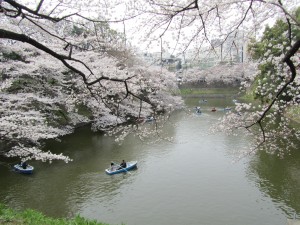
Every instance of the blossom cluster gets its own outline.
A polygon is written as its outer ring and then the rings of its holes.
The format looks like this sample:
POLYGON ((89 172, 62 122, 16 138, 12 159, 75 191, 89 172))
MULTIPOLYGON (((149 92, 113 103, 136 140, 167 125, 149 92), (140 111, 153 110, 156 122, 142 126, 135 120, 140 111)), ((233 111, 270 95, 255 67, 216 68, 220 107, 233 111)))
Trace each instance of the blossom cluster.
MULTIPOLYGON (((67 161, 71 160, 66 156, 54 154, 41 148, 41 142, 45 139, 55 139, 72 132, 77 125, 91 123, 93 131, 102 130, 107 131, 112 128, 128 122, 135 123, 136 119, 162 112, 168 113, 182 106, 182 99, 171 94, 178 90, 174 73, 154 67, 148 68, 141 65, 134 65, 128 66, 125 61, 120 63, 120 58, 97 52, 92 52, 87 53, 79 51, 74 53, 79 60, 84 59, 95 72, 88 77, 88 81, 104 77, 96 83, 88 87, 83 81, 81 77, 67 70, 52 57, 26 45, 17 43, 12 45, 1 45, 3 52, 14 52, 23 56, 26 62, 1 58, 6 62, 0 64, 0 70, 2 74, 0 100, 0 135, 2 139, 15 144, 9 151, 2 152, 8 157, 19 157, 25 160, 31 159, 51 161, 55 159, 67 161)), ((84 69, 82 65, 75 65, 80 69, 84 69)))

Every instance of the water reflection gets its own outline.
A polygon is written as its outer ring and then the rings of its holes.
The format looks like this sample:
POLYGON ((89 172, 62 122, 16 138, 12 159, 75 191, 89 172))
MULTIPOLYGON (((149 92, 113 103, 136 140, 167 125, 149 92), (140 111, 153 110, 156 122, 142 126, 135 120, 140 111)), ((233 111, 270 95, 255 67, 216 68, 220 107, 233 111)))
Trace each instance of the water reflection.
POLYGON ((275 155, 268 154, 263 151, 259 151, 252 159, 249 164, 248 177, 255 182, 255 183, 262 193, 272 198, 273 202, 281 209, 285 212, 288 217, 292 218, 294 213, 294 212, 300 216, 300 151, 295 151, 291 152, 291 155, 287 155, 284 159, 282 159, 275 155))
MULTIPOLYGON (((300 216, 300 154, 299 150, 295 149, 288 155, 287 155, 282 159, 276 155, 272 155, 263 151, 259 151, 255 156, 249 157, 250 159, 247 171, 247 176, 259 189, 263 194, 265 198, 270 198, 276 206, 278 208, 282 210, 288 218, 293 218, 295 213, 299 218, 300 216)), ((247 140, 245 136, 239 134, 238 138, 230 136, 223 136, 225 145, 230 148, 225 148, 227 153, 234 161, 234 163, 238 162, 238 157, 242 155, 249 142, 251 145, 251 140, 247 140)), ((205 103, 200 107, 209 110, 213 105, 220 108, 223 106, 231 106, 231 98, 220 98, 218 99, 213 99, 205 103)), ((197 99, 191 98, 186 101, 190 106, 197 105, 197 99)), ((278 145, 282 144, 281 141, 278 145)), ((285 146, 281 147, 285 149, 285 146)))
MULTIPOLYGON (((139 224, 180 225, 184 224, 195 225, 201 224, 210 225, 239 225, 243 224, 252 225, 262 224, 267 225, 282 225, 285 221, 285 213, 290 216, 295 209, 299 215, 299 175, 299 156, 292 155, 285 163, 262 153, 252 158, 231 163, 235 156, 233 149, 239 149, 251 140, 241 135, 236 137, 228 136, 223 134, 207 135, 208 130, 225 111, 209 112, 211 106, 219 107, 228 106, 232 99, 209 99, 204 107, 204 113, 200 117, 192 113, 174 112, 165 128, 165 132, 174 137, 174 141, 166 141, 155 143, 140 140, 134 136, 127 138, 121 146, 116 143, 113 138, 93 133, 88 128, 82 128, 72 135, 64 137, 61 142, 49 141, 46 147, 57 153, 63 152, 75 160, 71 163, 55 162, 51 165, 37 162, 32 163, 36 170, 33 176, 21 176, 6 169, 0 170, 0 202, 8 203, 13 207, 20 208, 35 208, 48 215, 57 217, 72 216, 79 213, 86 217, 113 224, 119 224, 124 223, 128 225, 139 224), (108 176, 104 171, 112 161, 120 162, 123 158, 128 161, 138 160, 138 169, 127 173, 108 176)), ((200 99, 188 99, 187 111, 195 106, 200 99)))

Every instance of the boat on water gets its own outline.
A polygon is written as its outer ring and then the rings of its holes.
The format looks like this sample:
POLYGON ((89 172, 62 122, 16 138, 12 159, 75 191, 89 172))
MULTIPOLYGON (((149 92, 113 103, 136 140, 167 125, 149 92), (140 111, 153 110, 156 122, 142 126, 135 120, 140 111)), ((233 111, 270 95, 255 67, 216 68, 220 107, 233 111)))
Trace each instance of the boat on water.
POLYGON ((28 165, 25 167, 21 166, 23 165, 17 164, 15 165, 14 166, 14 170, 20 173, 25 174, 32 174, 34 169, 34 167, 30 165, 28 165))
POLYGON ((142 123, 146 120, 145 119, 144 117, 140 117, 136 119, 136 123, 142 123))
POLYGON ((111 175, 119 173, 128 172, 128 171, 137 167, 137 161, 131 161, 126 163, 126 167, 124 168, 120 167, 122 168, 118 168, 118 164, 116 167, 117 168, 110 169, 112 168, 108 168, 104 171, 108 174, 111 175))
POLYGON ((155 118, 152 116, 148 116, 147 118, 146 116, 145 122, 151 122, 155 121, 155 118))
POLYGON ((195 107, 195 109, 197 114, 201 114, 202 113, 201 110, 200 106, 199 106, 195 107))

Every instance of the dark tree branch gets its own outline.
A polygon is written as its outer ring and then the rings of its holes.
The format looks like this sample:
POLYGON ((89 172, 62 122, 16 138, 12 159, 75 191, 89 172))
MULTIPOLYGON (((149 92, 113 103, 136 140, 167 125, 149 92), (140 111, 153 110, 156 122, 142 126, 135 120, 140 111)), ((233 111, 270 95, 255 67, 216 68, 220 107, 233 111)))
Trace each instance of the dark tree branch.
POLYGON ((54 34, 47 30, 42 26, 37 23, 33 20, 25 15, 24 14, 24 18, 25 18, 33 24, 39 28, 53 37, 58 39, 69 44, 64 38, 61 38, 61 37, 54 34))
POLYGON ((87 86, 90 86, 102 80, 109 80, 119 82, 124 82, 124 80, 122 79, 111 78, 103 76, 93 81, 88 81, 85 73, 79 70, 72 66, 67 62, 68 60, 76 62, 82 64, 92 75, 93 73, 87 65, 81 61, 73 58, 69 55, 65 55, 59 54, 49 48, 45 46, 33 39, 23 34, 20 34, 5 30, 1 29, 0 30, 0 38, 7 39, 9 39, 23 42, 27 43, 41 50, 59 60, 68 68, 72 71, 81 76, 84 82, 87 86))
MULTIPOLYGON (((164 30, 162 34, 161 33, 160 37, 164 36, 164 35, 168 29, 172 22, 173 17, 171 16, 170 20, 165 22, 167 23, 167 26, 164 30)), ((163 25, 164 25, 164 24, 163 23, 163 25)))
POLYGON ((9 39, 24 42, 29 44, 49 54, 55 58, 59 60, 68 68, 82 77, 85 84, 90 85, 90 84, 87 80, 86 75, 81 71, 70 65, 66 60, 70 60, 82 64, 92 75, 93 73, 86 64, 79 60, 70 57, 65 55, 59 54, 49 48, 45 46, 33 39, 23 34, 20 34, 13 32, 1 29, 0 30, 0 38, 9 39))
POLYGON ((6 2, 16 9, 18 11, 23 11, 23 10, 33 15, 35 15, 41 18, 54 22, 58 22, 63 19, 60 18, 57 18, 48 16, 43 14, 38 13, 38 12, 36 9, 35 11, 25 6, 20 4, 13 0, 3 0, 6 2))
MULTIPOLYGON (((268 3, 270 4, 274 5, 278 7, 283 11, 285 15, 293 20, 298 27, 300 27, 300 21, 297 20, 297 18, 290 14, 283 6, 281 1, 277 2, 279 3, 268 3)), ((267 3, 265 0, 257 0, 265 3, 267 3)))
MULTIPOLYGON (((32 17, 38 19, 43 19, 56 23, 58 22, 74 16, 78 17, 90 22, 95 22, 99 23, 103 22, 107 22, 108 21, 102 20, 92 19, 88 17, 82 15, 78 13, 72 13, 62 17, 57 17, 51 16, 51 15, 60 4, 59 2, 51 11, 48 15, 40 13, 39 12, 40 9, 44 1, 45 0, 41 0, 35 10, 33 10, 29 8, 24 5, 20 4, 13 0, 4 0, 2 1, 6 2, 15 9, 15 10, 8 8, 1 7, 0 9, 3 8, 5 12, 6 16, 17 18, 18 17, 22 15, 20 14, 25 14, 29 17, 32 17), (13 13, 14 13, 14 15, 10 15, 6 12, 13 13)), ((136 17, 141 15, 143 13, 138 13, 140 14, 133 15, 127 18, 125 18, 118 20, 111 20, 108 22, 112 22, 117 23, 132 19, 136 17)))
POLYGON ((44 1, 45 0, 41 0, 38 5, 35 11, 37 13, 38 13, 44 1))
POLYGON ((72 55, 73 45, 71 45, 70 48, 69 55, 69 59, 72 59, 72 55))

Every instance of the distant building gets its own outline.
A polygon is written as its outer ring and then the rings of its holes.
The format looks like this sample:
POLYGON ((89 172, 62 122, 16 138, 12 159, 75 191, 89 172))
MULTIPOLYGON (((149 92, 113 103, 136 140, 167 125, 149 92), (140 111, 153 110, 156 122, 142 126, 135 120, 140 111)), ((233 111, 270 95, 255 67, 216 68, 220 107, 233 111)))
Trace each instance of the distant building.
POLYGON ((144 61, 148 62, 147 63, 159 66, 162 66, 166 68, 171 71, 173 71, 180 70, 182 67, 182 60, 181 58, 177 58, 167 53, 161 54, 160 52, 156 52, 154 53, 144 53, 142 57, 144 61))
POLYGON ((184 58, 183 66, 192 67, 197 67, 201 69, 206 69, 213 66, 220 64, 232 64, 239 63, 247 61, 246 47, 248 42, 244 37, 243 32, 237 32, 231 34, 223 39, 219 38, 214 38, 216 39, 211 40, 210 45, 200 50, 190 50, 185 53, 184 58))

